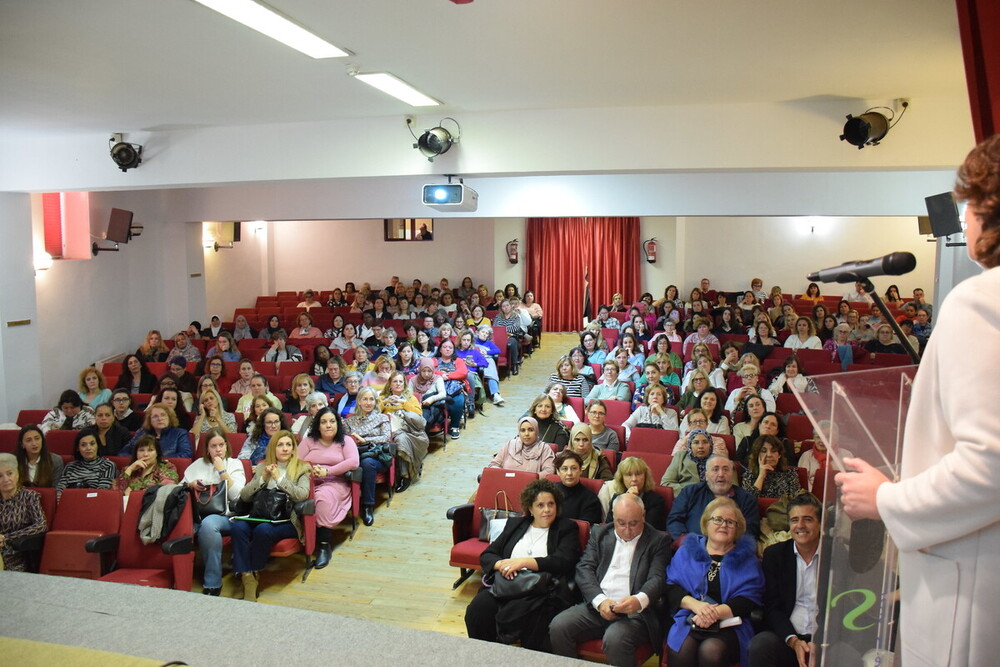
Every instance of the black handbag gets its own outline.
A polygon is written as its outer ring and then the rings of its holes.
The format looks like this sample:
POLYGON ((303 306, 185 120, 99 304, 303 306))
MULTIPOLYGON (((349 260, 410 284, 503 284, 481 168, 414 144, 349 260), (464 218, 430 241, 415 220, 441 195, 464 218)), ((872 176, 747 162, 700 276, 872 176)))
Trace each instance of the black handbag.
POLYGON ((549 593, 552 583, 552 574, 548 572, 520 571, 514 578, 508 579, 502 576, 496 576, 490 591, 491 595, 498 600, 503 601, 535 596, 543 596, 549 593))
POLYGON ((479 540, 486 542, 492 542, 502 531, 508 519, 522 517, 522 513, 510 509, 509 499, 505 490, 499 490, 495 498, 495 505, 500 505, 501 497, 504 509, 496 508, 480 508, 481 518, 479 533, 479 540))
POLYGON ((211 485, 201 492, 193 491, 194 500, 195 500, 194 510, 198 518, 203 518, 207 516, 219 514, 226 514, 228 507, 228 487, 227 482, 223 481, 220 485, 211 485))
POLYGON ((287 493, 279 489, 273 489, 263 488, 254 495, 250 517, 272 521, 286 521, 290 519, 294 505, 287 493))

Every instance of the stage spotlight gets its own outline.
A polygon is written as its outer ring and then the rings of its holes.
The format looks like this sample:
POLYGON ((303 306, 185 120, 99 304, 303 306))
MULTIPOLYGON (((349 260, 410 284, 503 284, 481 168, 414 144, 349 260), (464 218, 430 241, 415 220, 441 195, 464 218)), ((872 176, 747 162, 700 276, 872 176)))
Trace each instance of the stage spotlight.
MULTIPOLYGON (((413 148, 418 149, 424 157, 427 157, 428 161, 433 162, 434 158, 447 152, 454 144, 459 142, 460 127, 455 119, 449 117, 441 120, 439 125, 427 130, 418 138, 413 135, 417 142, 413 144, 413 148), (450 120, 455 123, 457 129, 453 132, 441 126, 445 120, 450 120)), ((408 118, 407 123, 412 135, 412 120, 408 118)))
POLYGON ((910 103, 906 100, 897 100, 898 104, 902 106, 902 111, 896 119, 894 109, 887 107, 874 107, 867 110, 862 114, 856 117, 850 114, 846 116, 847 120, 840 139, 858 147, 859 151, 867 145, 878 145, 891 128, 895 126, 902 117, 910 103), (890 113, 888 117, 874 109, 884 109, 890 113))
POLYGON ((133 144, 122 141, 122 134, 116 134, 108 141, 113 144, 110 150, 111 157, 117 166, 124 172, 131 168, 137 167, 142 161, 141 155, 143 147, 137 144, 133 144))

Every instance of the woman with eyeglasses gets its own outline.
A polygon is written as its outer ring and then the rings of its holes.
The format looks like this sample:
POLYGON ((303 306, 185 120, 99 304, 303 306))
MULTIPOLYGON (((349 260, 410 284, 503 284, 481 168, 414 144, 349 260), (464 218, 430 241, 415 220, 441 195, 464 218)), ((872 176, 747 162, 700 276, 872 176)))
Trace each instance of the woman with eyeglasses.
POLYGON ((111 400, 110 402, 114 410, 114 419, 129 431, 133 432, 141 428, 142 423, 142 419, 139 414, 132 409, 132 401, 131 396, 128 390, 124 388, 118 388, 113 391, 111 400))
POLYGON ((689 534, 671 561, 667 571, 667 605, 673 617, 673 624, 667 635, 667 654, 670 667, 703 667, 711 665, 749 664, 748 650, 754 631, 749 619, 752 612, 763 603, 764 577, 753 539, 746 534, 746 520, 735 502, 726 496, 709 502, 701 518, 701 535, 689 534), (740 616, 742 623, 731 627, 720 627, 721 621, 740 616))
POLYGON ((256 466, 266 455, 270 441, 275 434, 285 428, 283 413, 274 408, 268 408, 259 415, 252 435, 248 437, 237 457, 241 459, 249 459, 252 465, 256 466))
POLYGON ((607 407, 602 400, 596 399, 589 402, 586 411, 586 423, 590 426, 593 446, 598 449, 603 450, 608 449, 617 451, 621 448, 617 433, 606 425, 607 407))

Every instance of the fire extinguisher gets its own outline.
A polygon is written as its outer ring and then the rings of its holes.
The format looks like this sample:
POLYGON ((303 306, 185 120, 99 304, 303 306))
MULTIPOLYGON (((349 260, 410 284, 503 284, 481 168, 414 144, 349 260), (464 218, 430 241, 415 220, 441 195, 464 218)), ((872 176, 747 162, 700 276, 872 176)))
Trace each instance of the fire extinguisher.
POLYGON ((506 244, 506 252, 509 263, 513 265, 517 265, 519 260, 518 255, 518 240, 514 239, 506 244))
POLYGON ((655 237, 644 242, 643 247, 646 257, 646 261, 650 263, 655 263, 656 259, 657 246, 655 237))

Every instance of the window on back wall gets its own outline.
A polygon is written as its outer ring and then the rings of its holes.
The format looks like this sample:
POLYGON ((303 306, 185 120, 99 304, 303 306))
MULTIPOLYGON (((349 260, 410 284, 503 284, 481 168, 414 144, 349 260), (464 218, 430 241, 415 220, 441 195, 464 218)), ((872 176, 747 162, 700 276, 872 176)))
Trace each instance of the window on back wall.
POLYGON ((384 241, 433 241, 433 219, 384 219, 384 241))

